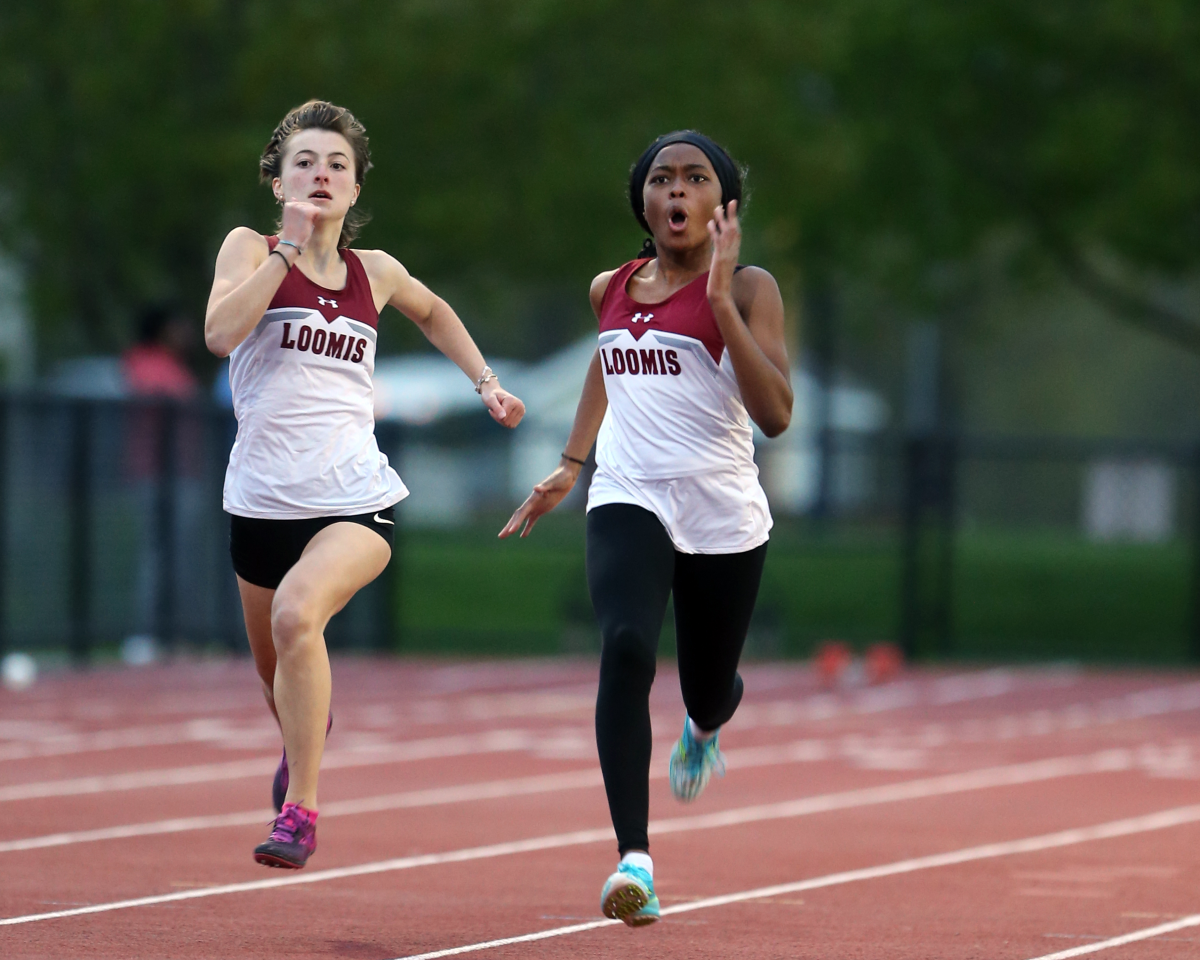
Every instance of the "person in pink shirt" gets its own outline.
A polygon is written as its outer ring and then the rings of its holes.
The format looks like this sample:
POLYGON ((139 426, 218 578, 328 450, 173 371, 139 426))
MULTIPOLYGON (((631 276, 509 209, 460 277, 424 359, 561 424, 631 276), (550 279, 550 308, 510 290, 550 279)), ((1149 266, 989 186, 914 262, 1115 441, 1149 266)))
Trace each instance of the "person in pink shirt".
POLYGON ((189 600, 188 567, 202 512, 203 422, 194 414, 180 408, 172 417, 162 406, 163 399, 185 404, 198 398, 201 384, 186 362, 195 339, 194 322, 182 311, 166 304, 146 307, 139 320, 137 341, 122 354, 121 371, 128 393, 135 399, 126 413, 126 472, 138 507, 139 547, 135 593, 135 637, 157 641, 175 639, 185 631, 181 624, 193 618, 179 615, 189 600))
POLYGON ((186 358, 194 338, 191 322, 183 313, 164 306, 156 306, 147 309, 142 315, 137 343, 126 350, 122 357, 122 374, 129 391, 136 395, 168 396, 181 400, 194 399, 199 389, 198 380, 187 365, 186 358))

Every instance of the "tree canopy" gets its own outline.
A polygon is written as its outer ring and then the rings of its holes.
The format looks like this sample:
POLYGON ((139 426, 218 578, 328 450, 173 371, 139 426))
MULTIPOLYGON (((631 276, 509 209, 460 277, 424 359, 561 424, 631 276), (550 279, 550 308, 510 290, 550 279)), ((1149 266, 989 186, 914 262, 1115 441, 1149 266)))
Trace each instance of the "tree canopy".
POLYGON ((746 258, 773 269, 787 284, 846 276, 872 285, 900 307, 937 312, 970 300, 993 270, 1034 284, 1063 275, 1137 325, 1200 351, 1200 311, 1187 294, 1200 251, 1200 10, 1189 0, 842 0, 667 3, 660 0, 295 1, 283 7, 258 0, 9 0, 0 23, 0 85, 8 120, 0 145, 0 244, 24 266, 43 353, 114 349, 129 338, 132 312, 147 299, 175 296, 202 311, 216 249, 228 229, 244 223, 269 231, 275 214, 269 192, 257 183, 257 155, 283 112, 313 95, 349 105, 370 131, 375 163, 362 200, 375 217, 358 243, 388 249, 436 288, 446 283, 481 306, 468 320, 486 346, 531 356, 586 329, 586 281, 635 254, 641 239, 623 196, 629 165, 654 135, 690 126, 713 135, 750 168, 746 258))

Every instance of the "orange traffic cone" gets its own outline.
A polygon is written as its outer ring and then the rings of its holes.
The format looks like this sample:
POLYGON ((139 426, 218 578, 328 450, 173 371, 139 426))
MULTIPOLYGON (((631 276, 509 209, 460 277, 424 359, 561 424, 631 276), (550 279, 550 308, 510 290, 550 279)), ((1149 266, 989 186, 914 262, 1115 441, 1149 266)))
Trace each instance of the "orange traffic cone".
POLYGON ((832 689, 839 685, 853 658, 850 648, 842 641, 823 641, 818 647, 814 656, 814 665, 821 686, 826 689, 832 689))
POLYGON ((903 667, 903 654, 895 644, 882 642, 871 645, 866 652, 865 657, 866 674, 868 682, 874 685, 888 682, 896 677, 903 667))

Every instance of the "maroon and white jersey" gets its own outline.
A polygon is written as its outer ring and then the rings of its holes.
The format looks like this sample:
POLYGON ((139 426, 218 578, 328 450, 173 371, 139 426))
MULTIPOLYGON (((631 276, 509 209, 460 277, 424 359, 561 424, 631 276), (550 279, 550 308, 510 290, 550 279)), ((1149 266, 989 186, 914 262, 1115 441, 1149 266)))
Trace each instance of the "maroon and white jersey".
POLYGON ((589 509, 602 503, 632 502, 652 510, 663 521, 677 548, 685 552, 716 553, 751 549, 766 540, 771 520, 754 461, 752 430, 729 356, 707 298, 707 272, 659 303, 638 303, 626 290, 632 274, 649 260, 641 259, 625 264, 611 278, 601 305, 599 347, 608 407, 597 438, 597 470, 589 495, 589 509))
MULTIPOLYGON (((226 512, 247 518, 302 519, 326 516, 350 516, 383 509, 406 497, 409 492, 378 447, 374 435, 373 383, 378 317, 368 279, 359 257, 349 249, 340 251, 347 268, 347 285, 337 292, 318 285, 295 267, 287 274, 255 330, 230 354, 229 373, 238 430, 227 470, 223 497, 226 512)), ((279 240, 268 236, 271 250, 279 240)))

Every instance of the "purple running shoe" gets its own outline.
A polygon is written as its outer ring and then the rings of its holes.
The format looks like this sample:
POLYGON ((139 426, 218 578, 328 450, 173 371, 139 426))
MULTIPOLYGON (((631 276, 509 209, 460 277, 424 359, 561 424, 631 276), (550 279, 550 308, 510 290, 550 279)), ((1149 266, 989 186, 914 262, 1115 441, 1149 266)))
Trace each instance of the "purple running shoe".
MULTIPOLYGON (((287 760, 286 749, 284 749, 280 763, 275 773, 272 788, 272 803, 277 812, 281 813, 289 784, 289 773, 287 760)), ((332 726, 332 713, 330 712, 327 723, 326 735, 327 737, 332 726)))
POLYGON ((268 840, 256 847, 254 853, 255 861, 265 866, 289 869, 301 869, 316 848, 316 836, 315 829, 318 812, 308 810, 292 803, 284 803, 282 811, 273 824, 273 828, 268 840))

